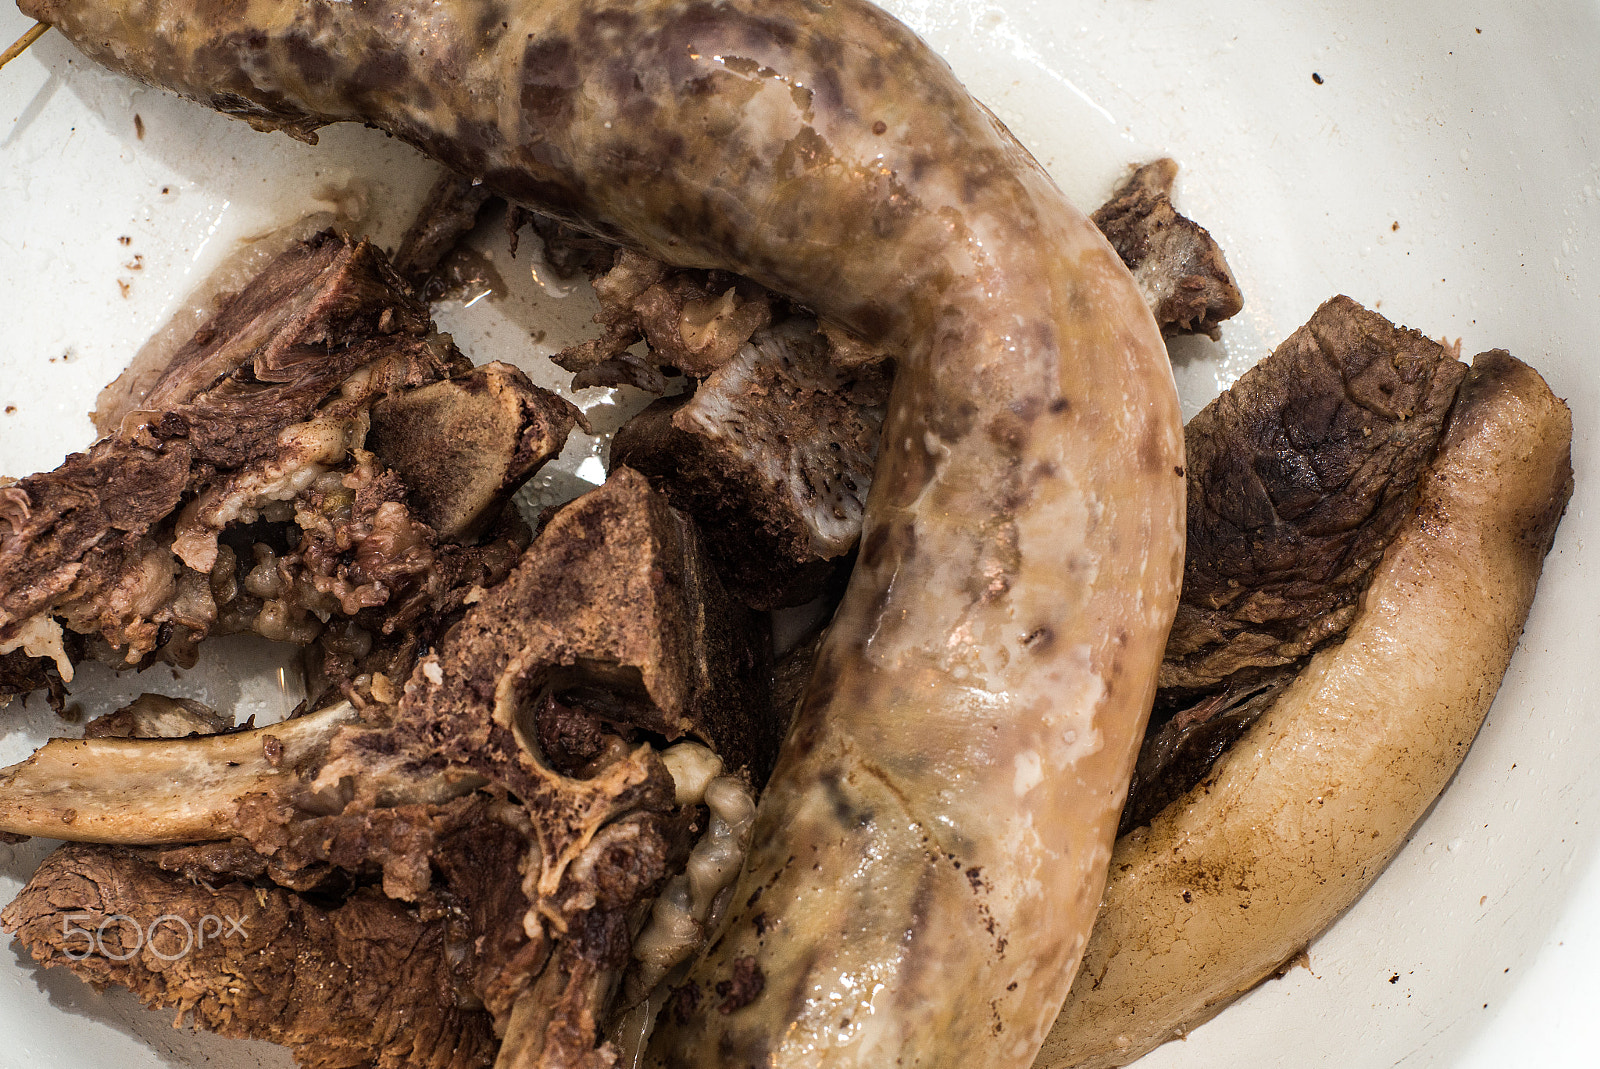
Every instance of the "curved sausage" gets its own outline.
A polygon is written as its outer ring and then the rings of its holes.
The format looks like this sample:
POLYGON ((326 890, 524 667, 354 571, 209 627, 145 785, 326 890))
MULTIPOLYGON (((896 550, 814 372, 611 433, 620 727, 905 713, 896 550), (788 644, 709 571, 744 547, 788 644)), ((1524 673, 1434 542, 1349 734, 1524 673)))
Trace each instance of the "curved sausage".
POLYGON ((1182 440, 1175 390, 1158 333, 1120 261, 1031 158, 911 31, 860 0, 148 0, 22 0, 26 12, 54 24, 95 60, 252 121, 303 136, 332 121, 371 122, 514 199, 563 215, 675 265, 730 268, 793 298, 901 360, 856 570, 758 818, 755 848, 736 895, 730 927, 688 981, 699 1010, 667 1017, 649 1056, 661 1064, 1028 1066, 1064 995, 1097 907, 1113 831, 1177 595, 1182 547, 1182 440))
POLYGON ((1201 784, 1117 844, 1104 905, 1071 996, 1038 1061, 1039 1069, 1104 1069, 1123 1065, 1204 1022, 1300 952, 1377 877, 1454 774, 1484 719, 1521 634, 1543 563, 1572 488, 1571 414, 1534 370, 1500 350, 1477 356, 1461 390, 1434 462, 1420 484, 1419 502, 1380 562, 1343 643, 1319 653, 1201 784))

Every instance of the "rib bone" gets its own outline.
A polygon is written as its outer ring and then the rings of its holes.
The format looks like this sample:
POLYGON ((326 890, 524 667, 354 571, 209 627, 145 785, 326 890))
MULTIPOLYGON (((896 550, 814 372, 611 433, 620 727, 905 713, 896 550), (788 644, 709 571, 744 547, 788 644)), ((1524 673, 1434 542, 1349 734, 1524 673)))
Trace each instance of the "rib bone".
MULTIPOLYGON (((336 732, 359 719, 356 709, 343 701, 311 715, 248 731, 180 739, 54 739, 21 763, 0 771, 0 832, 75 841, 127 845, 147 845, 226 840, 235 835, 235 815, 243 798, 267 792, 306 794, 336 732)), ((388 782, 384 794, 393 801, 433 801, 468 793, 483 783, 481 778, 461 770, 409 774, 404 782, 388 782)), ((304 798, 306 805, 338 808, 338 797, 304 798)))

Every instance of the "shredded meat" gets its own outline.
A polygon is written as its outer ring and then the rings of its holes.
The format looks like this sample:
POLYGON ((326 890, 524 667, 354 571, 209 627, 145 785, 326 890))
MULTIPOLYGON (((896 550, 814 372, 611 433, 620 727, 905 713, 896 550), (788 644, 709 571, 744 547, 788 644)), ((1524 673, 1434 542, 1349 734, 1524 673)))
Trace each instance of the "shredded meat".
POLYGON ((308 699, 314 708, 345 696, 362 706, 395 704, 421 650, 435 645, 470 605, 508 576, 531 540, 531 531, 514 503, 506 502, 493 524, 477 544, 436 546, 431 565, 417 586, 385 605, 363 610, 352 618, 332 621, 304 654, 308 699))

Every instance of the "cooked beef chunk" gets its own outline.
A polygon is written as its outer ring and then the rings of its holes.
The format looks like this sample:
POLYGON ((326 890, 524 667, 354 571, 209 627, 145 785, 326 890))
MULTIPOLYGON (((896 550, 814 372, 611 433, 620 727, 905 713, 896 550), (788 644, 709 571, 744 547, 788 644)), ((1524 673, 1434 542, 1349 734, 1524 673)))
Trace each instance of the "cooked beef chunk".
POLYGON ((1226 747, 1239 737, 1315 650, 1343 637, 1373 570, 1414 502, 1417 483, 1434 453, 1467 366, 1418 332, 1398 328, 1344 296, 1321 306, 1308 323, 1189 422, 1187 429, 1188 546, 1180 605, 1161 668, 1156 706, 1123 815, 1123 831, 1145 822, 1199 781, 1226 747))
POLYGON ((1092 217, 1132 273, 1160 327, 1167 333, 1201 333, 1219 337, 1219 324, 1242 309, 1242 296, 1219 247, 1204 228, 1176 212, 1170 196, 1178 165, 1170 159, 1160 159, 1136 169, 1092 217))
POLYGON ((172 357, 148 390, 124 397, 117 406, 98 413, 103 426, 118 427, 129 414, 168 412, 197 399, 249 365, 252 373, 243 382, 286 384, 309 374, 323 373, 331 383, 354 368, 322 367, 317 359, 373 338, 398 336, 423 337, 430 329, 426 309, 408 298, 394 273, 375 249, 324 232, 278 256, 238 294, 230 299, 172 357))
POLYGON ((1159 679, 1162 689, 1210 690, 1241 669, 1289 664, 1343 631, 1369 575, 1411 502, 1416 481, 1430 458, 1467 367, 1444 348, 1415 331, 1398 328, 1344 296, 1329 300, 1273 354, 1192 419, 1187 429, 1188 541, 1183 594, 1159 679))
POLYGON ((484 595, 417 670, 397 717, 397 736, 417 738, 416 750, 454 760, 501 779, 515 792, 516 745, 496 758, 490 751, 509 742, 513 727, 536 739, 547 697, 604 721, 613 733, 645 733, 671 740, 691 735, 710 744, 730 764, 763 779, 776 753, 782 727, 749 714, 765 706, 766 635, 760 620, 730 602, 703 556, 695 529, 635 472, 620 467, 604 486, 563 507, 551 518, 508 579, 484 595))
POLYGON ((429 280, 440 263, 475 226, 492 196, 486 184, 446 172, 433 185, 415 219, 402 237, 392 257, 394 268, 418 296, 426 296, 429 280))
POLYGON ((715 564, 734 595, 758 610, 801 604, 817 596, 835 564, 855 545, 875 460, 886 382, 880 368, 849 376, 830 365, 828 342, 812 321, 796 318, 759 332, 691 394, 657 401, 618 431, 612 446, 612 461, 644 472, 675 506, 697 518, 715 564))
MULTIPOLYGON (((142 535, 176 506, 187 483, 190 457, 184 447, 160 453, 131 443, 123 448, 107 447, 90 454, 75 454, 53 473, 24 480, 0 491, 0 518, 9 528, 0 538, 0 634, 12 639, 35 617, 72 598, 75 586, 91 588, 85 593, 122 595, 111 610, 125 610, 136 618, 145 607, 153 611, 170 593, 173 563, 160 557, 142 535), (125 573, 136 582, 144 576, 140 565, 147 556, 154 557, 147 581, 152 595, 131 600, 117 586, 125 573)), ((66 677, 71 670, 58 664, 66 677)), ((106 621, 115 628, 119 620, 106 621)))
POLYGON ((427 315, 396 287, 398 281, 374 251, 325 234, 286 253, 182 348, 119 433, 70 458, 56 471, 30 477, 4 490, 0 509, 10 529, 0 540, 0 634, 10 634, 38 614, 60 615, 75 631, 100 634, 135 659, 159 645, 163 628, 200 623, 209 608, 206 575, 215 556, 190 577, 166 546, 166 524, 188 494, 200 495, 185 508, 192 526, 207 527, 207 506, 237 516, 251 506, 293 497, 295 478, 319 474, 321 461, 346 452, 349 424, 366 402, 360 394, 419 384, 461 367, 459 355, 422 337, 427 315), (358 372, 365 372, 353 397, 336 394, 358 372))
MULTIPOLYGON (((249 629, 275 639, 308 643, 329 619, 438 596, 438 562, 469 542, 533 467, 558 452, 578 413, 504 366, 475 371, 446 338, 432 334, 426 311, 373 248, 325 232, 279 256, 181 349, 117 431, 57 469, 0 489, 0 516, 10 527, 0 539, 0 650, 52 629, 95 635, 136 664, 157 650, 178 664, 192 663, 194 643, 208 634, 249 629), (384 448, 427 478, 414 499, 401 476, 364 448, 373 406, 388 400, 420 434, 475 431, 474 450, 452 452, 454 479, 437 466, 424 472, 400 438, 401 417, 389 423, 384 448), (441 533, 416 516, 418 506, 453 529, 441 533)), ((70 660, 56 656, 61 674, 70 681, 70 660)))
POLYGON ((441 843, 481 819, 482 797, 470 793, 458 798, 372 805, 361 799, 334 813, 324 814, 301 808, 281 791, 248 796, 238 804, 237 839, 267 859, 266 875, 276 884, 300 891, 311 891, 354 877, 364 881, 378 879, 386 896, 404 902, 427 901, 433 882, 431 865, 441 843))
POLYGON ((585 422, 581 412, 568 402, 534 386, 520 370, 497 361, 451 379, 383 398, 372 409, 372 425, 365 444, 404 482, 413 512, 441 538, 453 542, 476 536, 534 471, 560 450, 574 427, 585 422))
POLYGON ((66 967, 86 981, 126 985, 146 1006, 172 1008, 201 1027, 227 1036, 264 1039, 287 1045, 306 1069, 373 1067, 384 1069, 467 1069, 492 1065, 497 1046, 489 1014, 470 1007, 472 931, 450 914, 429 919, 373 892, 359 891, 334 908, 320 906, 290 891, 230 881, 213 889, 166 872, 127 849, 72 844, 51 855, 16 900, 0 916, 0 921, 44 964, 66 967))
POLYGON ((416 860, 439 856, 437 823, 456 802, 406 807, 384 804, 383 770, 469 769, 517 799, 536 845, 522 856, 520 881, 537 896, 529 922, 561 934, 549 963, 517 957, 483 995, 514 1052, 540 1055, 548 1067, 591 1065, 607 1008, 629 959, 631 932, 662 881, 682 866, 700 825, 698 806, 676 803, 676 788, 661 759, 637 741, 693 735, 714 741, 734 761, 764 775, 782 726, 746 720, 762 706, 765 650, 761 628, 727 601, 699 556, 693 529, 634 472, 622 470, 603 487, 555 513, 506 582, 486 592, 415 669, 391 718, 373 727, 354 727, 337 738, 318 782, 348 782, 353 801, 333 817, 297 810, 299 790, 245 802, 238 811, 246 839, 269 856, 268 877, 322 888, 339 870, 366 879, 380 871, 387 894, 423 900, 427 871, 416 860))
POLYGON ((521 876, 531 850, 525 812, 502 796, 481 791, 471 809, 463 810, 458 825, 435 836, 430 856, 436 876, 435 891, 451 909, 463 917, 474 941, 470 961, 473 993, 498 1023, 506 1020, 514 1000, 549 959, 550 939, 529 931, 530 902, 521 876))
POLYGON ((223 716, 200 702, 145 692, 126 706, 91 721, 84 727, 84 738, 182 738, 192 735, 210 735, 229 730, 234 726, 231 718, 223 716))

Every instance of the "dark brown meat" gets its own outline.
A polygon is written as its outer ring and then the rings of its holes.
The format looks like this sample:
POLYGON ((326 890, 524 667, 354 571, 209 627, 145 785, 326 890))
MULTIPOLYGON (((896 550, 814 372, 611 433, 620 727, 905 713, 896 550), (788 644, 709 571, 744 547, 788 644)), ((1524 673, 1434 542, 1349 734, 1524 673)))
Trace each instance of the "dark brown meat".
POLYGON ((474 934, 470 959, 472 991, 497 1023, 504 1023, 517 996, 548 966, 551 949, 549 939, 529 937, 527 918, 531 910, 521 877, 529 855, 529 842, 525 831, 510 826, 523 818, 502 797, 488 803, 484 793, 475 802, 476 809, 466 811, 455 826, 441 829, 431 844, 430 860, 436 875, 435 890, 474 934))
MULTIPOLYGON (((104 444, 89 454, 75 454, 51 474, 31 477, 0 491, 0 520, 8 526, 0 538, 0 633, 8 636, 25 625, 32 617, 80 594, 81 587, 91 596, 111 587, 125 574, 137 576, 143 559, 154 549, 143 535, 177 505, 187 484, 192 452, 184 442, 168 450, 148 449, 135 443, 104 444)), ((166 593, 172 565, 158 558, 150 582, 158 596, 166 593)), ((119 632, 136 622, 111 619, 104 623, 119 632)), ((131 643, 145 636, 128 636, 131 643)))
POLYGON ((518 719, 543 709, 545 697, 587 711, 618 731, 643 732, 669 740, 691 735, 711 745, 732 767, 748 769, 758 780, 770 769, 782 727, 749 714, 765 706, 766 634, 758 619, 733 605, 704 559, 693 525, 680 516, 637 473, 622 467, 602 487, 567 505, 551 518, 507 581, 487 592, 445 639, 436 657, 422 664, 397 718, 401 738, 415 737, 417 752, 437 754, 505 780, 519 763, 515 745, 496 756, 496 739, 518 719))
POLYGON ((1140 750, 1119 825, 1119 836, 1147 823, 1203 779, 1220 757, 1269 709, 1281 691, 1295 678, 1296 665, 1241 673, 1221 691, 1197 700, 1162 696, 1140 750))
POLYGON ((612 444, 612 462, 639 469, 679 508, 697 519, 717 568, 734 595, 757 610, 801 604, 817 596, 836 563, 855 546, 875 460, 887 377, 880 365, 855 374, 838 371, 830 362, 830 345, 813 321, 795 318, 761 331, 689 395, 659 400, 619 430, 612 444))
POLYGON ((87 981, 125 985, 147 1006, 174 1009, 200 1026, 227 1036, 264 1039, 287 1045, 306 1069, 470 1069, 492 1065, 496 1044, 489 1015, 463 1006, 469 987, 470 935, 450 916, 425 921, 399 903, 362 891, 334 908, 323 908, 289 891, 232 881, 211 889, 160 869, 129 850, 72 844, 51 855, 0 920, 42 964, 66 967, 87 981))
POLYGON ((362 407, 359 395, 323 402, 357 371, 366 371, 365 387, 371 395, 426 382, 464 367, 460 354, 426 339, 427 313, 406 296, 398 280, 372 248, 323 234, 286 252, 185 345, 118 433, 71 457, 56 471, 30 477, 1 491, 0 510, 9 528, 0 539, 0 635, 10 634, 38 614, 58 614, 74 631, 99 634, 135 659, 159 645, 163 628, 181 625, 203 632, 212 556, 192 578, 165 543, 174 536, 165 525, 189 495, 200 495, 188 510, 203 510, 207 497, 226 502, 242 481, 272 482, 267 471, 288 448, 314 455, 323 442, 310 432, 286 447, 280 436, 315 416, 333 422, 362 407))
POLYGON ((497 361, 451 379, 387 397, 374 404, 367 445, 406 485, 412 510, 443 540, 458 541, 476 537, 534 471, 560 451, 574 427, 585 422, 580 411, 564 400, 533 385, 522 371, 497 361))
POLYGON ((1243 733, 1315 650, 1343 637, 1371 574, 1414 502, 1417 483, 1434 453, 1467 368, 1443 347, 1416 332, 1399 328, 1343 296, 1327 301, 1300 330, 1188 423, 1187 431, 1188 547, 1180 606, 1161 670, 1158 697, 1122 818, 1123 832, 1144 823, 1203 777, 1220 754, 1243 733))
POLYGON ((279 256, 177 353, 118 431, 60 467, 0 490, 0 516, 10 527, 0 539, 0 644, 67 630, 97 636, 136 664, 158 650, 173 663, 192 664, 195 643, 212 633, 246 630, 303 644, 317 638, 327 622, 388 608, 390 630, 448 599, 448 577, 467 578, 480 534, 531 471, 558 452, 580 414, 502 364, 475 371, 446 338, 432 334, 427 314, 378 252, 327 231, 279 256), (366 440, 373 409, 384 407, 374 455, 366 440))
POLYGON ((311 891, 355 877, 365 882, 377 880, 387 898, 414 903, 428 898, 433 881, 431 861, 439 840, 468 824, 481 806, 472 795, 445 803, 372 806, 359 801, 330 816, 306 812, 271 795, 247 799, 239 806, 237 831, 241 841, 268 860, 265 875, 278 885, 300 891, 311 891))
POLYGON ((1178 165, 1170 159, 1160 159, 1136 169, 1106 204, 1092 214, 1092 221, 1100 228, 1134 276, 1147 303, 1165 333, 1202 333, 1218 338, 1220 323, 1241 311, 1243 298, 1219 247, 1206 230, 1175 211, 1170 196, 1178 165))
POLYGON ((1418 477, 1432 453, 1466 369, 1451 353, 1419 333, 1397 327, 1347 298, 1338 296, 1326 303, 1271 356, 1190 421, 1186 430, 1189 540, 1182 599, 1161 673, 1160 687, 1193 691, 1213 688, 1241 669, 1288 664, 1313 651, 1347 625, 1363 586, 1408 506, 1418 477))
POLYGON ((447 172, 435 182, 417 216, 402 238, 392 257, 393 267, 419 297, 425 295, 430 277, 440 263, 476 225, 482 212, 494 195, 485 184, 447 172))
POLYGON ((149 388, 124 397, 117 405, 97 412, 98 425, 115 429, 130 412, 163 412, 194 400, 249 362, 262 382, 284 382, 281 372, 310 354, 295 353, 302 341, 327 353, 377 335, 424 336, 430 328, 426 309, 408 298, 380 254, 369 246, 353 244, 328 232, 289 248, 232 298, 173 355, 149 388))

